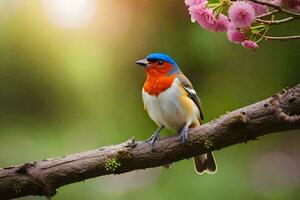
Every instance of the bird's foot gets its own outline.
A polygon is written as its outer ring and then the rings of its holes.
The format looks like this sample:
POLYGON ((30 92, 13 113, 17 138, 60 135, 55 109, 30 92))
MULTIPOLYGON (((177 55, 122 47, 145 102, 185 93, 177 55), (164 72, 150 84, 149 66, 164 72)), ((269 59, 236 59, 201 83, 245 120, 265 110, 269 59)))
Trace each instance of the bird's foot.
POLYGON ((152 148, 154 147, 154 143, 158 140, 160 139, 160 134, 158 133, 154 133, 150 138, 145 141, 145 142, 150 144, 152 148))
POLYGON ((184 144, 187 142, 188 134, 188 127, 183 127, 180 131, 180 136, 179 134, 181 142, 184 144))
POLYGON ((153 150, 154 144, 155 142, 160 139, 160 132, 164 129, 164 125, 161 125, 149 139, 144 142, 149 143, 150 143, 150 144, 153 150))

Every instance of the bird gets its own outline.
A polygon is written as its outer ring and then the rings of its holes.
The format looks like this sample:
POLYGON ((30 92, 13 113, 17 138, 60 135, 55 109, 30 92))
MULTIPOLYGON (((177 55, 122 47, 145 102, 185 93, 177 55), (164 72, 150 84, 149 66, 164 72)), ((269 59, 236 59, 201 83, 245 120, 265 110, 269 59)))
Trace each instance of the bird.
MULTIPOLYGON (((202 106, 201 102, 188 78, 183 74, 180 68, 175 61, 175 60, 165 53, 151 53, 145 58, 134 62, 145 69, 146 73, 146 80, 143 86, 142 93, 142 97, 145 109, 148 113, 150 117, 158 126, 157 130, 154 133, 146 142, 150 144, 153 149, 156 142, 160 139, 160 132, 165 128, 178 131, 180 141, 184 144, 187 143, 189 129, 198 127, 201 125, 201 121, 204 119, 202 106)), ((195 170, 198 174, 202 174, 205 172, 209 174, 214 174, 217 170, 217 166, 212 151, 205 154, 194 156, 194 162, 195 170)), ((172 165, 171 164, 164 166, 168 168, 172 165)))

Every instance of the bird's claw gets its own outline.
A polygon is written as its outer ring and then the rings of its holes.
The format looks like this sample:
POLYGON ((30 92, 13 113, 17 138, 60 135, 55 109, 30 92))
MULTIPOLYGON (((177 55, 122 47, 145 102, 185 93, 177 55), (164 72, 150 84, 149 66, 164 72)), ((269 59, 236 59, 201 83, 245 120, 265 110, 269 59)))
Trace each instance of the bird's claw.
POLYGON ((145 142, 150 144, 152 148, 154 147, 154 143, 158 140, 160 139, 160 135, 156 133, 154 134, 150 137, 150 138, 145 141, 145 142))
POLYGON ((182 143, 185 144, 187 142, 188 134, 188 129, 187 128, 183 128, 180 132, 180 135, 179 136, 182 143))

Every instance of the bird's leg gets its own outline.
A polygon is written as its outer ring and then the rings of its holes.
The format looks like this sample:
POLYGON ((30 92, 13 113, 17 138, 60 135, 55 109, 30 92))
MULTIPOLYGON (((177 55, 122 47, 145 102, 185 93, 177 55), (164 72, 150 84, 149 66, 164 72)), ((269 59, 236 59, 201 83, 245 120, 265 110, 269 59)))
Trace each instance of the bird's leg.
POLYGON ((150 143, 150 144, 153 148, 155 141, 160 139, 160 133, 164 128, 166 126, 161 125, 154 133, 149 139, 144 142, 150 143))
POLYGON ((180 139, 183 144, 185 144, 187 142, 188 134, 188 126, 186 122, 183 127, 178 131, 179 133, 180 139))

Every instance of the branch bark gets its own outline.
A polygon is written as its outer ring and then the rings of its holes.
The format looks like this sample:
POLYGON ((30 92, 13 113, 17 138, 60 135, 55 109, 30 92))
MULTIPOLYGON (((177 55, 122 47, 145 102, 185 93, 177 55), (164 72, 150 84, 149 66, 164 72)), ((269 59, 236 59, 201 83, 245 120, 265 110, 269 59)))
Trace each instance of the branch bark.
POLYGON ((234 111, 222 116, 218 119, 202 125, 199 129, 190 130, 188 139, 188 143, 184 145, 179 141, 178 136, 172 136, 161 140, 157 142, 153 150, 149 144, 141 142, 135 142, 133 138, 121 144, 109 146, 89 151, 61 157, 23 164, 18 166, 6 167, 0 170, 0 196, 2 200, 31 195, 43 195, 47 197, 51 197, 56 193, 56 189, 62 186, 72 183, 82 181, 89 178, 111 174, 119 174, 135 170, 161 166, 173 162, 188 158, 211 151, 218 150, 239 143, 244 143, 257 137, 275 132, 297 129, 300 129, 300 83, 291 89, 283 90, 272 97, 251 105, 234 111))
POLYGON ((287 14, 298 17, 300 16, 300 13, 291 11, 281 7, 282 6, 277 5, 273 3, 267 2, 269 1, 257 0, 249 0, 255 3, 262 4, 260 5, 265 5, 273 8, 287 14))

